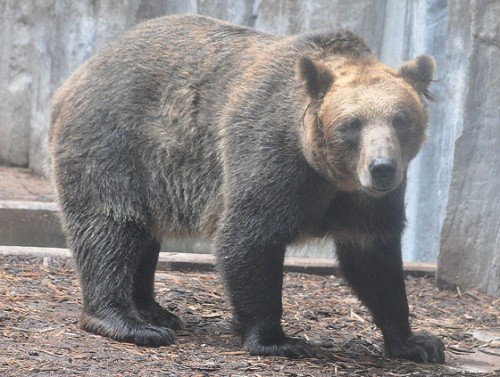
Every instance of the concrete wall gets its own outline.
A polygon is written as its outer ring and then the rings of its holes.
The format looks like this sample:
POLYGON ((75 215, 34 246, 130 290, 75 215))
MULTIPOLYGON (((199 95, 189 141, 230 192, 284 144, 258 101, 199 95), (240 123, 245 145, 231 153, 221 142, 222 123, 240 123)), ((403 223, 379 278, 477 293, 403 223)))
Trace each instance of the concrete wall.
MULTIPOLYGON (((500 215, 494 193, 498 192, 498 174, 492 174, 498 167, 499 101, 498 49, 500 44, 498 32, 499 2, 494 0, 469 1, 423 0, 224 0, 163 0, 31 1, 3 0, 0 4, 1 19, 0 32, 0 162, 28 166, 38 172, 42 171, 45 135, 51 95, 70 73, 95 51, 140 20, 164 14, 188 12, 206 14, 273 33, 287 34, 316 29, 347 27, 360 33, 384 62, 395 67, 405 60, 424 53, 434 55, 438 63, 437 80, 432 89, 439 101, 430 105, 431 124, 423 151, 411 166, 407 197, 408 227, 404 237, 404 256, 406 260, 435 261, 440 249, 445 253, 459 245, 468 245, 469 255, 498 264, 498 219, 500 215), (458 213, 461 221, 455 221, 458 213)), ((332 244, 321 242, 309 252, 328 254, 332 244)), ((498 269, 493 272, 499 282, 498 269)))

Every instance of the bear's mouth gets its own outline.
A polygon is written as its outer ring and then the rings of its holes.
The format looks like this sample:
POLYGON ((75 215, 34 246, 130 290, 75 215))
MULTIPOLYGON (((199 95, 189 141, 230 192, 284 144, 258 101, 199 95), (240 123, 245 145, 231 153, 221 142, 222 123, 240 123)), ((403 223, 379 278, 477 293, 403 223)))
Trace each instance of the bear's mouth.
POLYGON ((398 187, 398 185, 393 185, 395 186, 385 187, 369 186, 365 186, 362 188, 366 191, 365 192, 372 196, 376 197, 380 197, 392 191, 398 187))
POLYGON ((362 179, 366 177, 361 176, 359 180, 360 185, 362 190, 367 194, 375 197, 379 197, 384 195, 392 191, 398 187, 401 182, 397 179, 389 180, 382 180, 376 181, 372 179, 362 179))

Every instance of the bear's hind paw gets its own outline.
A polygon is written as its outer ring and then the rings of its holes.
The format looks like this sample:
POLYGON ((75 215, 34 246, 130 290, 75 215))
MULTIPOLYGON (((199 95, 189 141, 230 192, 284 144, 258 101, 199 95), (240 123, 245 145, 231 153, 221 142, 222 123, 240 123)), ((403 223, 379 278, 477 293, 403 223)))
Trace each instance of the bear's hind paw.
POLYGON ((140 319, 129 316, 109 315, 103 317, 92 315, 87 313, 83 313, 80 319, 80 327, 86 331, 123 342, 132 343, 143 346, 157 347, 165 345, 170 345, 176 342, 176 335, 175 331, 169 328, 155 326, 140 319))
POLYGON ((316 354, 312 346, 305 341, 297 338, 286 337, 274 343, 268 344, 263 344, 256 339, 248 339, 244 344, 244 349, 250 353, 250 355, 267 356, 281 356, 294 359, 301 358, 310 358, 315 357, 316 354))
POLYGON ((140 316, 147 322, 157 326, 169 329, 175 330, 179 330, 183 328, 183 324, 180 318, 154 301, 145 308, 139 309, 140 316))

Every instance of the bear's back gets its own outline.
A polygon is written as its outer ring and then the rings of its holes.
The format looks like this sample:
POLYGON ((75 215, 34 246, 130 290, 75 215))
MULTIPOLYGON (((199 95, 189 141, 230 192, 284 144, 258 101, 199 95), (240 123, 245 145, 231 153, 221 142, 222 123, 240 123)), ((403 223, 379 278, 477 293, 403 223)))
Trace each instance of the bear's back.
POLYGON ((217 193, 221 183, 221 168, 218 153, 218 132, 214 127, 229 95, 231 83, 239 77, 265 47, 277 39, 273 36, 206 17, 184 15, 164 17, 148 21, 135 27, 118 40, 92 57, 66 81, 54 96, 49 133, 52 176, 61 201, 79 212, 86 208, 94 208, 122 219, 149 217, 161 218, 157 227, 194 231, 207 226, 198 224, 213 213, 204 208, 220 206, 217 193))
MULTIPOLYGON (((65 116, 85 116, 91 113, 88 108, 107 108, 123 114, 154 114, 154 106, 165 104, 165 97, 188 87, 198 87, 217 84, 218 88, 212 88, 219 96, 227 92, 231 79, 241 74, 265 46, 274 41, 276 37, 250 29, 233 25, 204 16, 182 15, 180 16, 167 16, 147 21, 136 26, 119 39, 92 57, 65 82, 54 96, 53 103, 53 127, 58 127, 57 120, 58 114, 66 108, 65 116), (75 102, 82 105, 75 107, 75 102)), ((95 122, 86 120, 85 124, 87 128, 95 122)))

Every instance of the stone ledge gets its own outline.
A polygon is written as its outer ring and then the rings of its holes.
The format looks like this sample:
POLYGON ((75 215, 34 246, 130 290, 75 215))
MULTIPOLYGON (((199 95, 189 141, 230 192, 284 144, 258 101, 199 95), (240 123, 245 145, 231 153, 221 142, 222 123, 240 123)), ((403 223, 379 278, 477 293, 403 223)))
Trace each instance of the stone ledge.
POLYGON ((57 204, 49 202, 15 201, 7 200, 0 200, 0 245, 10 245, 34 247, 65 247, 65 238, 62 232, 57 212, 57 204))

